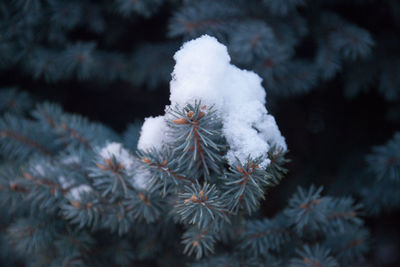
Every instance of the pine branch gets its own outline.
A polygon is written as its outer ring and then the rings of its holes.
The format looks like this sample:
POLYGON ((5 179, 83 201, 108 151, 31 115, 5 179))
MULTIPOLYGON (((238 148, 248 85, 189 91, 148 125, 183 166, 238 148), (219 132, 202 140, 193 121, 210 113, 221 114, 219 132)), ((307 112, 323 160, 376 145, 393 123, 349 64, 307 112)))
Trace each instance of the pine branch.
POLYGON ((230 167, 230 172, 226 172, 224 176, 220 179, 225 183, 223 184, 224 196, 229 202, 228 206, 231 212, 236 213, 241 209, 245 210, 246 212, 250 214, 255 211, 258 207, 260 199, 264 199, 264 189, 271 184, 274 178, 265 170, 259 168, 260 159, 253 160, 249 158, 246 164, 236 166, 236 168, 230 167))
POLYGON ((26 136, 19 134, 10 130, 4 129, 0 132, 0 137, 3 138, 9 138, 21 143, 22 143, 33 148, 39 152, 45 155, 49 155, 48 156, 52 155, 52 153, 44 147, 42 146, 38 143, 31 139, 26 136))
POLYGON ((228 215, 228 211, 221 200, 220 194, 214 185, 211 186, 205 182, 201 187, 199 183, 197 183, 190 186, 185 186, 184 192, 178 195, 178 200, 175 206, 175 211, 181 218, 181 220, 187 224, 195 224, 200 228, 204 228, 211 224, 214 220, 222 220, 229 221, 228 215))
POLYGON ((216 117, 214 107, 208 108, 200 103, 196 101, 194 105, 189 104, 181 109, 177 106, 172 109, 168 112, 172 116, 172 121, 167 121, 171 132, 170 134, 174 141, 170 145, 174 147, 173 152, 174 157, 173 162, 177 162, 179 170, 183 168, 187 174, 197 179, 211 180, 211 170, 219 175, 220 171, 219 165, 223 160, 220 153, 226 148, 221 143, 221 130, 222 126, 219 118, 216 117))

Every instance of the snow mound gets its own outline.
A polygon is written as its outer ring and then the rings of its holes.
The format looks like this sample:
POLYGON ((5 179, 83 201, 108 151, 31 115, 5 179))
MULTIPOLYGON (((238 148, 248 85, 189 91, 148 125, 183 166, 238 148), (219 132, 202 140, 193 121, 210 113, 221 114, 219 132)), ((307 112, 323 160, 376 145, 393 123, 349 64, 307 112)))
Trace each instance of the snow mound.
POLYGON ((99 150, 99 154, 102 158, 106 159, 110 159, 114 157, 118 163, 122 164, 122 165, 126 170, 128 174, 133 174, 133 184, 136 189, 142 190, 146 189, 147 178, 145 176, 143 171, 139 169, 138 164, 136 160, 121 144, 116 142, 113 142, 106 145, 106 146, 99 150))
POLYGON ((149 177, 151 177, 151 173, 147 170, 138 168, 135 173, 133 183, 136 189, 143 190, 147 190, 148 183, 149 181, 149 177))
POLYGON ((102 158, 106 159, 110 159, 114 156, 118 163, 122 164, 125 169, 129 171, 133 168, 134 162, 134 158, 130 154, 125 148, 123 148, 121 144, 116 142, 113 142, 106 145, 106 146, 101 149, 99 153, 102 158))
POLYGON ((76 187, 71 188, 71 190, 67 193, 66 197, 71 200, 80 201, 81 201, 82 197, 83 194, 92 192, 93 190, 89 185, 83 184, 76 187))
POLYGON ((142 125, 140 137, 138 141, 138 149, 143 150, 147 150, 152 148, 161 149, 162 145, 167 142, 168 137, 167 137, 165 129, 167 128, 167 125, 164 116, 160 116, 156 117, 151 117, 145 118, 144 124, 142 125))
MULTIPOLYGON (((225 156, 230 164, 237 164, 237 160, 244 164, 249 156, 253 158, 262 157, 262 162, 259 167, 267 167, 270 161, 267 157, 267 153, 271 146, 275 146, 283 151, 287 149, 284 137, 281 134, 273 116, 269 114, 265 107, 266 99, 266 93, 261 84, 262 79, 252 71, 242 70, 231 64, 229 55, 226 46, 218 42, 216 38, 206 35, 185 43, 174 56, 176 62, 170 84, 170 100, 172 106, 178 105, 182 107, 197 100, 208 106, 214 105, 223 123, 223 134, 230 148, 225 156)), ((163 116, 146 119, 141 131, 138 148, 145 149, 153 147, 159 149, 168 138, 166 137, 167 127, 163 116)))

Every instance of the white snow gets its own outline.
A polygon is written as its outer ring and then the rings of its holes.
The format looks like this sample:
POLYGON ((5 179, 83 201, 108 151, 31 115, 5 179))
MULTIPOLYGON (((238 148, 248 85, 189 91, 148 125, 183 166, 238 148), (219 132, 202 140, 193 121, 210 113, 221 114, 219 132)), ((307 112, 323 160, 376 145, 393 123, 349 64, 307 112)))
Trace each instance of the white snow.
POLYGON ((39 175, 44 176, 45 176, 45 172, 43 166, 39 164, 37 164, 34 166, 33 167, 37 172, 39 175))
POLYGON ((147 150, 152 148, 161 149, 162 145, 167 142, 168 138, 167 134, 165 130, 167 127, 164 116, 158 116, 156 117, 150 117, 146 118, 142 126, 141 131, 140 137, 138 141, 138 149, 143 150, 147 150))
POLYGON ((147 182, 150 176, 150 173, 144 170, 140 169, 140 165, 137 163, 137 159, 130 154, 129 151, 124 148, 121 143, 113 142, 108 144, 99 151, 100 156, 105 159, 111 159, 113 156, 117 161, 117 162, 123 165, 129 175, 133 177, 133 184, 137 190, 145 190, 146 188, 147 182))
POLYGON ((123 149, 122 144, 115 142, 113 142, 106 145, 106 146, 101 149, 99 153, 102 158, 106 159, 110 159, 115 156, 116 161, 121 164, 125 169, 129 171, 133 169, 134 162, 135 160, 133 156, 124 148, 123 149))
MULTIPOLYGON (((283 150, 287 149, 284 137, 281 134, 273 116, 269 114, 265 107, 266 99, 265 89, 261 85, 262 79, 252 71, 242 70, 231 64, 229 55, 226 46, 218 42, 216 38, 205 35, 199 38, 185 43, 174 56, 176 63, 170 84, 170 100, 172 106, 178 105, 182 107, 189 103, 194 103, 194 100, 200 100, 203 105, 209 106, 214 105, 223 123, 223 133, 230 148, 226 156, 230 164, 237 164, 237 158, 241 163, 245 163, 248 157, 262 157, 261 167, 266 167, 270 163, 267 154, 270 147, 274 145, 283 150)), ((159 149, 165 141, 165 135, 167 128, 163 115, 155 118, 148 118, 142 128, 138 148, 145 149, 152 147, 159 149)))
POLYGON ((58 180, 62 188, 62 189, 66 189, 70 187, 75 183, 72 179, 68 178, 67 178, 63 175, 62 175, 58 177, 58 180))
POLYGON ((89 185, 83 184, 72 188, 67 194, 67 198, 73 200, 78 201, 82 200, 81 199, 82 194, 91 192, 93 190, 89 185))
POLYGON ((74 155, 69 155, 65 157, 60 160, 62 164, 69 165, 74 164, 78 164, 80 162, 80 158, 78 156, 74 155))
POLYGON ((134 187, 140 190, 146 190, 149 179, 151 177, 151 173, 147 170, 141 169, 137 169, 137 170, 134 175, 134 187))

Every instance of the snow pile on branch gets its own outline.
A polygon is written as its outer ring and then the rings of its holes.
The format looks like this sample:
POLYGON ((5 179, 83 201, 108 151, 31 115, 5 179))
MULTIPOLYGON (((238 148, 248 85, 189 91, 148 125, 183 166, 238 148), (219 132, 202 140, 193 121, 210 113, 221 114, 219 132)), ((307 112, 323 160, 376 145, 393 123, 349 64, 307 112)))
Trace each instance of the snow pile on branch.
POLYGON ((83 194, 92 192, 93 190, 89 185, 83 184, 76 187, 71 188, 69 192, 67 193, 66 197, 71 200, 80 201, 81 201, 82 197, 83 194))
POLYGON ((62 188, 63 189, 67 189, 74 185, 75 181, 71 179, 66 177, 63 175, 62 175, 58 177, 58 180, 62 188))
POLYGON ((151 173, 149 171, 142 169, 141 170, 138 166, 138 170, 137 168, 136 171, 134 175, 134 183, 133 183, 136 189, 141 190, 146 190, 148 187, 149 177, 151 177, 151 173))
POLYGON ((123 148, 121 144, 116 142, 113 142, 106 145, 106 146, 101 149, 99 153, 102 158, 107 159, 105 160, 110 159, 114 157, 116 161, 122 165, 127 171, 132 170, 134 162, 134 159, 127 150, 123 148))
POLYGON ((167 125, 165 121, 164 116, 159 116, 155 117, 150 117, 146 118, 143 125, 141 129, 141 133, 145 133, 146 134, 141 134, 140 138, 138 142, 138 149, 145 150, 152 148, 161 149, 162 145, 168 141, 168 138, 165 132, 167 125))
POLYGON ((124 148, 121 143, 113 142, 108 144, 99 151, 99 155, 105 160, 113 158, 126 169, 126 171, 130 174, 134 172, 133 179, 133 183, 136 188, 141 190, 146 188, 146 184, 148 179, 143 175, 143 171, 137 168, 136 160, 129 152, 129 151, 124 148))
MULTIPOLYGON (((182 47, 174 56, 176 63, 170 84, 170 97, 171 105, 177 105, 182 107, 197 100, 208 106, 214 105, 223 123, 223 133, 229 146, 229 150, 225 158, 232 164, 237 163, 237 159, 244 164, 249 156, 253 158, 260 157, 264 158, 260 166, 265 167, 270 163, 266 153, 272 145, 283 150, 287 149, 284 137, 281 134, 274 119, 265 108, 266 94, 261 84, 262 79, 252 71, 242 70, 231 64, 226 46, 218 42, 216 38, 205 35, 197 39, 185 43, 182 47)), ((144 150, 154 147, 159 148, 161 142, 166 139, 165 134, 167 130, 162 117, 157 117, 158 124, 154 124, 154 119, 147 119, 143 125, 139 141, 138 148, 144 150)))

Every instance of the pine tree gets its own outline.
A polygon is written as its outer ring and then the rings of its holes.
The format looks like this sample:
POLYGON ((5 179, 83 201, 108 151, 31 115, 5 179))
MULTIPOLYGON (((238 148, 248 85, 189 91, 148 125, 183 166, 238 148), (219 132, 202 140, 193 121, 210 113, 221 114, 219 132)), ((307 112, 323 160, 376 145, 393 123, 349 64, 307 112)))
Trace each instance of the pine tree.
MULTIPOLYGON (((107 1, 7 0, 0 3, 0 214, 0 266, 80 266, 84 265, 103 266, 138 264, 212 266, 216 265, 285 266, 364 266, 382 255, 384 238, 376 233, 376 228, 397 216, 399 209, 399 87, 399 40, 398 35, 400 6, 396 1, 230 0, 169 0, 107 1), (286 112, 302 113, 305 105, 316 105, 307 109, 309 124, 301 126, 317 134, 324 126, 324 113, 331 105, 320 110, 319 101, 332 95, 326 91, 340 91, 356 109, 360 99, 381 99, 354 119, 356 133, 359 119, 366 117, 379 124, 361 129, 362 133, 341 147, 344 151, 333 157, 330 143, 337 138, 339 129, 334 128, 319 145, 324 146, 300 172, 290 172, 290 184, 280 184, 286 173, 286 149, 272 144, 270 139, 257 148, 269 151, 260 157, 240 154, 236 162, 224 128, 223 106, 206 104, 198 95, 170 107, 162 118, 146 119, 145 124, 133 120, 123 134, 79 115, 65 112, 59 104, 42 101, 47 98, 64 103, 73 96, 77 100, 83 90, 97 106, 97 95, 108 90, 114 95, 148 88, 153 96, 163 95, 173 69, 173 54, 183 42, 203 35, 210 34, 226 45, 233 63, 241 68, 253 70, 262 77, 268 96, 268 108, 275 114, 290 102, 302 103, 286 112), (168 132, 169 138, 150 148, 140 145, 140 130, 153 123, 168 132), (331 161, 332 168, 327 174, 321 171, 319 164, 331 161), (321 196, 322 184, 327 191, 321 196)), ((397 237, 387 228, 395 249, 399 247, 397 237)), ((251 125, 259 135, 264 129, 252 121, 251 125)), ((289 125, 295 124, 299 116, 290 116, 289 125)), ((301 161, 293 154, 294 165, 301 161)))
MULTIPOLYGON (((176 105, 167 108, 165 116, 147 119, 142 127, 136 157, 130 149, 132 141, 124 145, 122 137, 103 125, 89 121, 81 116, 65 113, 58 105, 47 103, 37 104, 35 109, 28 114, 30 106, 10 104, 10 100, 24 102, 25 94, 18 94, 13 88, 6 92, 7 100, 2 108, 7 111, 0 121, 0 148, 3 158, 0 176, 0 198, 2 205, 2 246, 7 249, 6 256, 1 258, 3 265, 26 264, 33 266, 124 266, 149 260, 163 266, 189 264, 210 266, 232 264, 251 266, 330 266, 363 264, 368 247, 369 235, 360 216, 362 207, 349 197, 330 197, 321 195, 322 188, 299 189, 288 201, 287 207, 271 218, 256 216, 260 203, 270 187, 277 186, 287 171, 284 167, 286 151, 275 122, 262 105, 262 109, 256 109, 263 117, 256 117, 253 128, 243 121, 232 128, 238 107, 218 98, 207 98, 208 94, 233 74, 243 87, 257 99, 259 93, 265 94, 257 75, 239 69, 229 64, 226 49, 212 38, 205 36, 184 46, 175 56, 176 62, 170 100, 176 105), (253 157, 258 151, 251 147, 250 140, 234 139, 231 135, 234 131, 247 131, 258 137, 266 138, 269 149, 259 156, 253 157), (209 79, 206 94, 191 95, 198 89, 197 78, 209 79), (226 68, 225 76, 211 75, 219 68, 226 68), (192 61, 200 54, 203 61, 192 61), (200 102, 215 101, 215 106, 200 102), (241 157, 243 151, 248 151, 247 157, 241 157), (186 100, 202 96, 193 102, 186 100), (190 257, 181 256, 182 252, 190 257)), ((220 96, 234 102, 234 83, 227 96, 222 90, 220 96)), ((257 101, 242 105, 242 112, 257 105, 257 101)), ((131 135, 124 140, 136 138, 131 135)))

